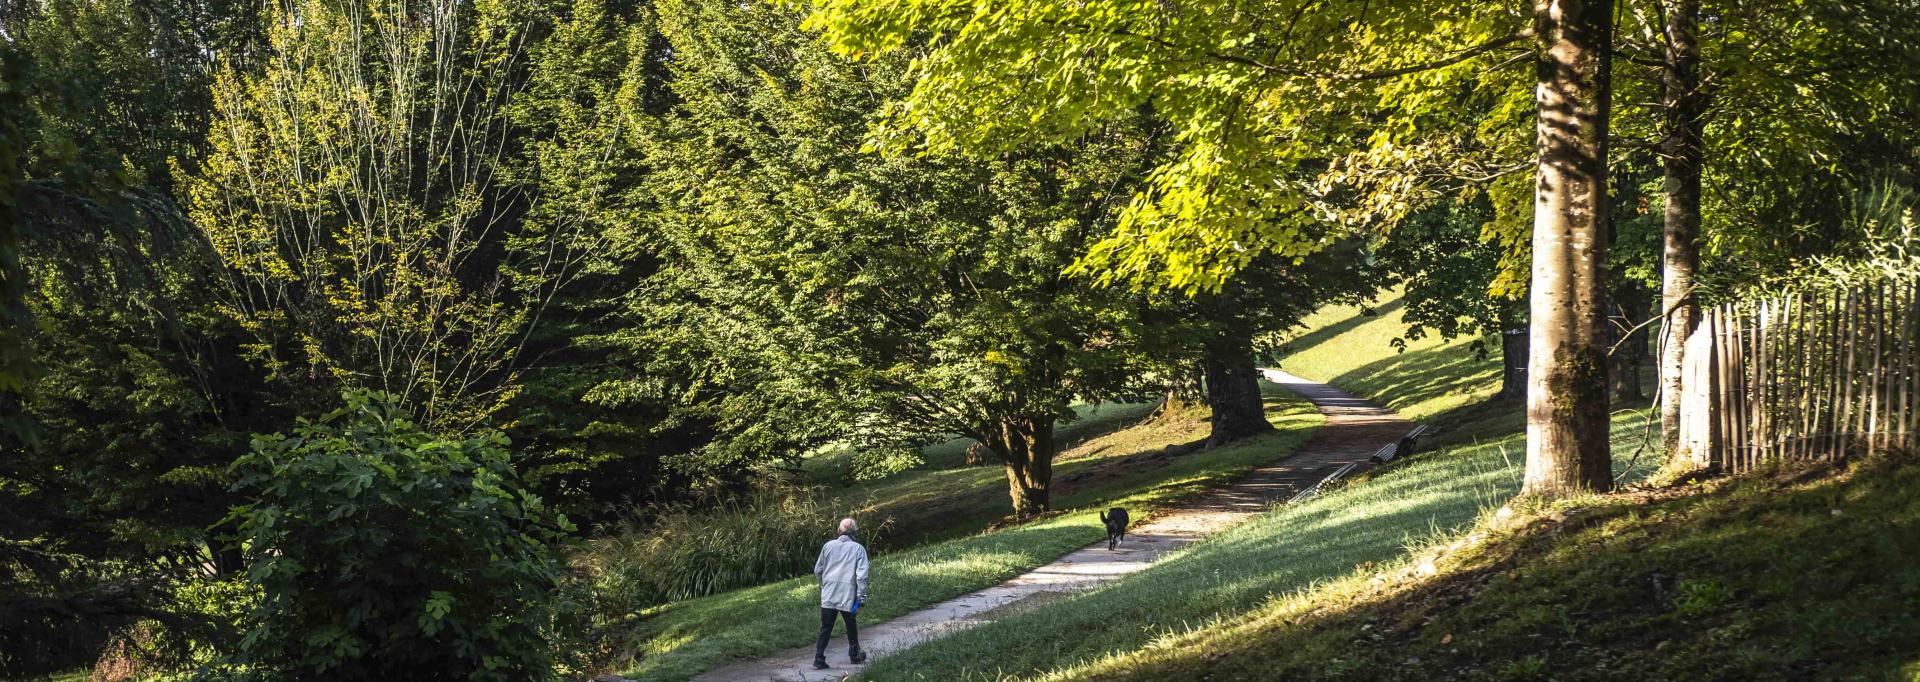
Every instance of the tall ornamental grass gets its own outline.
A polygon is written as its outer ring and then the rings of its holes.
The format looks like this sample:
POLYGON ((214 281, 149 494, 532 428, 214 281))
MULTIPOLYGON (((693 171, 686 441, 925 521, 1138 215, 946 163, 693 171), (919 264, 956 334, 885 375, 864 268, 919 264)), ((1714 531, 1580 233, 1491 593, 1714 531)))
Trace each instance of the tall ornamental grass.
POLYGON ((594 541, 577 562, 593 577, 601 594, 632 610, 785 579, 810 572, 821 543, 831 537, 838 515, 811 489, 771 488, 724 500, 709 500, 669 507, 649 518, 630 518, 605 537, 594 541))

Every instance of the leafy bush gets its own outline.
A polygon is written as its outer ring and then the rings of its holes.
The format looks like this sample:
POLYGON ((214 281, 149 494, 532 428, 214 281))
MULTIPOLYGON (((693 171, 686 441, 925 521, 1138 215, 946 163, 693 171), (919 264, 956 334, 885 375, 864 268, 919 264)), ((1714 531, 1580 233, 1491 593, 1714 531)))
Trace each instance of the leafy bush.
POLYGON ((258 588, 261 600, 246 618, 247 631, 239 646, 242 666, 274 679, 528 679, 552 677, 550 638, 556 619, 553 595, 563 572, 551 548, 572 528, 522 487, 499 433, 447 439, 422 430, 385 394, 349 390, 344 407, 313 421, 302 419, 292 435, 256 436, 251 453, 235 462, 236 488, 254 501, 233 511, 246 551, 248 580, 258 588))
POLYGON ((594 541, 579 561, 595 581, 599 592, 630 612, 649 606, 783 579, 810 572, 821 543, 830 538, 838 516, 808 490, 768 489, 724 501, 668 507, 649 520, 630 518, 606 537, 594 541))

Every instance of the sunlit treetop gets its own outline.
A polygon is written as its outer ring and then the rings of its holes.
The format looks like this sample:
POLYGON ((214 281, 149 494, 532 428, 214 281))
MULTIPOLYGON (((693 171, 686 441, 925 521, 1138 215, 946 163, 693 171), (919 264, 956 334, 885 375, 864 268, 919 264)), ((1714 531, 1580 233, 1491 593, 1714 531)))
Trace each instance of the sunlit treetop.
POLYGON ((1316 179, 1337 156, 1363 148, 1389 148, 1426 115, 1447 110, 1460 75, 1527 52, 1528 11, 1519 3, 1310 1, 1010 0, 814 0, 809 24, 840 50, 855 57, 923 45, 914 65, 918 84, 874 135, 874 146, 893 151, 992 153, 1034 141, 1072 138, 1122 114, 1146 108, 1173 128, 1177 150, 1154 169, 1113 234, 1090 249, 1075 270, 1143 287, 1212 290, 1262 251, 1302 257, 1335 239, 1316 179), (1381 96, 1431 99, 1431 107, 1399 100, 1382 108, 1381 96))

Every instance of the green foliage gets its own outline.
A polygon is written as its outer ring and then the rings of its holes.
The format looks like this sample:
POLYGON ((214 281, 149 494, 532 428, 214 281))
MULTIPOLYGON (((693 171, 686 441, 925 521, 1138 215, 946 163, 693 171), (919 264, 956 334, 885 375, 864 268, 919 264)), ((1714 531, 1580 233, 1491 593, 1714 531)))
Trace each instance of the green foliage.
POLYGON ((26 432, 25 426, 16 415, 16 405, 31 371, 25 340, 28 318, 23 304, 24 274, 20 260, 20 241, 17 212, 19 171, 28 146, 20 122, 25 112, 24 83, 24 57, 10 46, 0 46, 0 438, 13 439, 26 432))
POLYGON ((631 614, 663 602, 683 600, 802 575, 811 569, 821 542, 829 537, 840 517, 814 490, 769 488, 735 498, 676 504, 652 511, 651 519, 628 518, 604 537, 594 540, 579 558, 596 585, 596 592, 621 606, 614 613, 631 614))
POLYGON ((396 675, 427 678, 540 679, 552 675, 550 640, 556 617, 552 596, 562 571, 553 549, 573 527, 523 486, 498 433, 444 439, 418 427, 390 395, 349 390, 344 406, 313 421, 303 419, 293 433, 257 437, 252 452, 235 462, 236 487, 254 499, 233 512, 248 561, 247 578, 261 591, 261 603, 247 618, 247 635, 240 641, 238 661, 263 674, 375 680, 396 675))
POLYGON ((1750 288, 1756 290, 1800 290, 1845 289, 1852 286, 1889 280, 1910 280, 1920 276, 1920 192, 1884 179, 1857 191, 1850 197, 1840 233, 1834 235, 1837 246, 1828 253, 1796 261, 1781 274, 1765 279, 1750 288))
POLYGON ((1694 578, 1680 581, 1676 586, 1673 606, 1680 615, 1691 617, 1696 617, 1717 609, 1729 602, 1732 596, 1728 588, 1715 580, 1694 578))
POLYGON ((632 310, 635 326, 660 339, 652 344, 693 367, 723 394, 702 406, 729 437, 703 453, 709 466, 846 439, 859 445, 916 444, 957 432, 993 444, 1013 425, 1041 463, 1052 456, 1048 432, 1076 400, 1101 400, 1137 392, 1140 330, 1132 295, 1061 274, 1087 245, 1110 229, 1132 180, 1153 151, 1150 135, 1137 125, 1114 125, 1069 144, 1038 147, 984 161, 944 157, 909 158, 861 153, 859 145, 883 104, 907 91, 903 59, 864 64, 835 55, 817 37, 797 29, 798 14, 769 5, 691 0, 658 4, 661 31, 671 46, 675 112, 661 118, 648 152, 655 161, 652 193, 662 204, 655 218, 665 262, 647 298, 632 310))
MULTIPOLYGON (((527 326, 512 379, 514 395, 497 420, 528 456, 524 471, 560 507, 591 522, 612 521, 621 508, 658 499, 677 499, 703 483, 738 481, 740 473, 693 466, 674 469, 667 464, 714 439, 709 421, 683 407, 712 395, 681 366, 665 361, 677 349, 670 338, 655 344, 647 324, 620 314, 649 288, 649 280, 660 266, 659 248, 649 231, 648 159, 641 144, 668 93, 662 81, 666 57, 651 6, 580 0, 542 4, 553 14, 550 30, 529 48, 528 85, 505 111, 522 154, 507 169, 516 186, 537 191, 521 224, 503 245, 521 253, 544 253, 544 244, 559 236, 579 240, 566 256, 574 262, 521 282, 540 285, 551 295, 527 326)), ((773 456, 765 451, 744 458, 755 462, 773 456)))
POLYGON ((5 3, 0 125, 1 182, 0 308, 0 477, 0 574, 0 606, 25 636, 46 635, 41 644, 0 647, 20 654, 12 663, 56 669, 90 665, 110 642, 143 665, 165 669, 207 659, 233 638, 225 620, 190 593, 234 566, 234 553, 207 536, 230 504, 225 467, 245 446, 245 431, 274 421, 274 400, 257 394, 238 361, 230 334, 211 313, 219 276, 196 230, 181 219, 166 192, 168 160, 191 155, 204 133, 206 66, 221 21, 236 8, 187 0, 131 3, 114 0, 28 0, 5 3))
POLYGON ((913 469, 925 464, 925 459, 917 448, 893 446, 882 446, 860 450, 851 456, 845 476, 851 481, 860 482, 875 480, 913 469))
POLYGON ((1491 203, 1483 197, 1473 200, 1441 201, 1411 214, 1388 235, 1378 253, 1384 265, 1400 282, 1404 308, 1402 314, 1407 326, 1404 340, 1397 340, 1397 348, 1406 348, 1405 341, 1418 341, 1432 331, 1443 339, 1470 338, 1476 354, 1486 355, 1485 339, 1490 334, 1497 344, 1500 332, 1525 326, 1525 288, 1518 296, 1495 292, 1504 277, 1504 251, 1487 231, 1493 220, 1491 203))
POLYGON ((267 15, 267 65, 257 72, 225 64, 213 80, 214 112, 206 160, 182 180, 192 216, 229 268, 234 293, 225 310, 255 337, 248 353, 274 380, 291 387, 371 386, 393 393, 431 424, 465 428, 483 420, 514 394, 513 375, 527 328, 598 243, 587 221, 561 221, 529 208, 531 187, 511 181, 517 153, 525 144, 510 105, 528 91, 529 52, 546 20, 542 6, 531 2, 465 3, 446 0, 303 0, 275 5, 267 15))
POLYGON ((809 21, 845 52, 860 54, 896 49, 924 36, 934 36, 929 53, 916 61, 914 91, 894 113, 880 142, 891 147, 994 152, 1033 142, 1071 139, 1148 105, 1169 124, 1174 153, 1156 165, 1114 232, 1092 247, 1081 267, 1114 278, 1186 289, 1214 289, 1262 252, 1298 258, 1327 244, 1323 212, 1311 208, 1326 196, 1314 181, 1332 159, 1370 139, 1388 157, 1408 161, 1406 146, 1390 144, 1430 118, 1451 118, 1453 89, 1432 86, 1473 73, 1512 46, 1528 17, 1521 7, 1460 3, 1273 2, 1252 4, 1213 2, 1172 4, 1135 0, 1065 3, 1016 0, 981 6, 944 0, 821 0, 809 21), (1384 103, 1409 106, 1416 114, 1382 120, 1368 115, 1384 103), (1451 68, 1435 73, 1419 67, 1442 57, 1451 68), (1377 83, 1355 75, 1381 73, 1377 83))
POLYGON ((35 175, 58 178, 76 189, 150 185, 167 190, 170 160, 191 156, 203 142, 211 100, 208 92, 211 53, 237 46, 219 36, 221 21, 246 10, 190 0, 173 0, 149 4, 118 0, 32 0, 7 8, 23 15, 17 23, 19 46, 33 56, 34 79, 42 86, 34 89, 31 106, 35 121, 35 175))

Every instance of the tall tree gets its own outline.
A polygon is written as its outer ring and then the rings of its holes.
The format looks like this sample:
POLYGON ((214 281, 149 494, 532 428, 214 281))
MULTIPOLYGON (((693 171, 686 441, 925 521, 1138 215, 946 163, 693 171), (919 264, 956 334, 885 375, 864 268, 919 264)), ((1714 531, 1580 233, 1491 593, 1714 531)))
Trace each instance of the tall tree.
POLYGON ((1672 453, 1678 450, 1685 342, 1697 326, 1699 317, 1694 278, 1700 266, 1701 178, 1705 157, 1703 120, 1708 96, 1700 83, 1698 35, 1700 0, 1675 0, 1668 8, 1663 30, 1662 104, 1664 111, 1661 145, 1664 201, 1664 217, 1661 302, 1662 316, 1659 375, 1663 452, 1672 453))
MULTIPOLYGON (((1527 492, 1546 497, 1608 486, 1605 317, 1608 116, 1610 103, 1611 2, 1538 0, 1529 14, 1471 4, 1198 3, 1178 6, 1123 0, 1085 3, 1007 2, 988 7, 933 0, 882 2, 816 1, 814 23, 850 52, 890 49, 920 30, 943 37, 934 53, 918 62, 923 73, 901 118, 936 147, 1006 145, 1006 140, 1059 137, 1148 101, 1176 126, 1179 154, 1156 170, 1149 188, 1133 204, 1117 234, 1090 252, 1087 264, 1120 276, 1191 288, 1213 288, 1260 251, 1300 254, 1318 246, 1297 220, 1316 218, 1310 186, 1287 181, 1331 145, 1362 146, 1364 124, 1378 129, 1370 137, 1390 141, 1418 129, 1450 104, 1448 84, 1469 75, 1476 60, 1533 56, 1535 141, 1527 492), (1383 124, 1370 117, 1382 101, 1412 100, 1389 108, 1383 124), (1012 120, 1031 131, 1010 132, 1012 120)), ((1391 202, 1376 211, 1397 216, 1409 207, 1391 202)))
POLYGON ((1523 492, 1545 498, 1606 491, 1611 487, 1606 359, 1606 266, 1609 209, 1607 136, 1610 110, 1612 0, 1535 0, 1535 35, 1540 44, 1537 60, 1537 165, 1534 215, 1527 410, 1527 461, 1523 492))
POLYGON ((394 393, 435 427, 465 428, 480 422, 513 396, 527 334, 556 290, 567 285, 601 242, 588 220, 540 212, 537 190, 513 178, 512 167, 526 141, 510 110, 528 87, 530 49, 547 29, 548 8, 530 2, 468 3, 449 0, 289 0, 270 9, 267 54, 258 73, 223 67, 215 82, 211 153, 188 183, 192 215, 231 269, 231 311, 258 338, 249 350, 277 381, 323 401, 335 384, 364 385, 394 393))
POLYGON ((1071 417, 1075 400, 1102 399, 1132 388, 1133 294, 1063 275, 1066 265, 1111 226, 1148 147, 1146 137, 1123 125, 1070 142, 984 159, 881 157, 860 152, 862 142, 883 106, 906 92, 905 60, 895 57, 864 65, 834 54, 816 37, 798 29, 799 16, 782 8, 708 0, 660 2, 662 32, 671 43, 672 88, 681 106, 663 116, 653 163, 662 210, 653 219, 667 248, 659 298, 636 310, 641 326, 683 340, 680 351, 729 389, 710 406, 728 437, 710 455, 800 447, 842 437, 874 446, 913 444, 956 432, 978 440, 1003 461, 1015 514, 1031 515, 1049 508, 1055 423, 1071 417))

